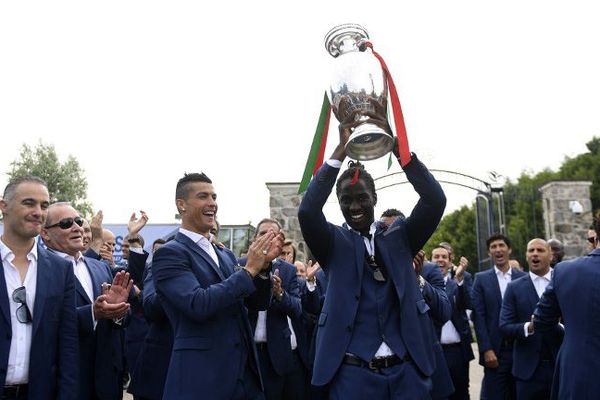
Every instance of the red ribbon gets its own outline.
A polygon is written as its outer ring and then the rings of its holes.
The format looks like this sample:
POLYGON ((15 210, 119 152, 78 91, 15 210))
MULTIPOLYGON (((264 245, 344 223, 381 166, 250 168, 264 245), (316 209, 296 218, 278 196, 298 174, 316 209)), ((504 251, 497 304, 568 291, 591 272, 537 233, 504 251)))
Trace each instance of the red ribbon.
POLYGON ((379 60, 383 70, 384 70, 388 82, 396 131, 396 135, 398 139, 398 147, 400 163, 402 167, 403 167, 411 161, 411 157, 407 135, 405 124, 400 102, 394 82, 387 66, 383 59, 373 48, 372 42, 364 42, 364 46, 371 48, 373 55, 379 60))

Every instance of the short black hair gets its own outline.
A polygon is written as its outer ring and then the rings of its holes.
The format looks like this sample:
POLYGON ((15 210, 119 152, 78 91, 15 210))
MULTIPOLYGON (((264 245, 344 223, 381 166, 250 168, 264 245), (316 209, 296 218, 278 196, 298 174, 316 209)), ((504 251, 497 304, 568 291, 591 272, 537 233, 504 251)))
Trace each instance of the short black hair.
POLYGON ((341 189, 341 184, 344 180, 348 179, 352 180, 358 172, 358 179, 363 181, 374 196, 376 192, 374 181, 372 177, 366 170, 363 164, 357 161, 352 161, 352 160, 348 162, 348 169, 345 170, 338 179, 336 185, 336 196, 340 197, 339 196, 341 189))
POLYGON ((504 241, 508 248, 512 249, 512 244, 509 238, 503 234, 497 233, 489 237, 486 241, 486 246, 489 250, 490 245, 493 241, 500 240, 504 241))
POLYGON ((212 180, 202 172, 200 173, 184 173, 184 176, 177 182, 176 191, 176 199, 184 199, 188 197, 189 191, 189 184, 196 182, 203 182, 207 183, 212 184, 212 180))
POLYGON ((22 183, 37 183, 42 185, 47 188, 47 183, 42 179, 36 176, 30 175, 23 176, 18 176, 11 179, 5 188, 3 194, 3 200, 10 201, 14 196, 16 189, 16 187, 22 183))
POLYGON ((167 241, 161 238, 159 238, 153 241, 155 242, 152 243, 152 247, 153 249, 156 244, 165 244, 167 241))
POLYGON ((400 211, 394 208, 391 208, 386 210, 381 214, 381 218, 386 217, 399 217, 404 219, 406 218, 404 214, 400 211))

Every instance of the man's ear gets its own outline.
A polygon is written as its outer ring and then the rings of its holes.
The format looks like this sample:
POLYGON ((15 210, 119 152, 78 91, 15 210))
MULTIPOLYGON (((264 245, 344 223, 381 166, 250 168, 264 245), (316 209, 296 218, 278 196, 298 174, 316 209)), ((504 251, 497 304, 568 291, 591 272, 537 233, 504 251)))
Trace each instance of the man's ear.
POLYGON ((50 243, 51 241, 51 239, 49 235, 48 236, 48 231, 46 228, 42 228, 40 234, 45 244, 46 243, 50 243))
POLYGON ((183 199, 176 199, 176 206, 179 214, 182 214, 185 210, 185 200, 183 199))
POLYGON ((374 201, 374 205, 378 204, 377 203, 378 197, 377 198, 377 193, 373 193, 374 201))
POLYGON ((0 210, 4 216, 6 210, 8 206, 8 205, 5 200, 1 199, 0 202, 0 210))

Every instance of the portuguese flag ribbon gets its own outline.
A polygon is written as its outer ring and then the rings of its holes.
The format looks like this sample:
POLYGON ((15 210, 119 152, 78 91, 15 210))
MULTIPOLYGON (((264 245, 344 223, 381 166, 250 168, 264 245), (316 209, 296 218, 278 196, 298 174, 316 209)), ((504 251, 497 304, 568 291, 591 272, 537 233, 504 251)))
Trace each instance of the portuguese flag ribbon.
POLYGON ((364 46, 371 48, 373 55, 379 60, 383 70, 385 72, 388 83, 394 118, 394 123, 396 132, 400 162, 401 166, 403 167, 410 162, 411 157, 405 124, 400 102, 394 82, 387 66, 382 57, 373 49, 373 44, 365 41, 364 46))
POLYGON ((311 179, 323 163, 331 114, 331 108, 326 91, 324 94, 322 107, 312 144, 298 192, 300 194, 306 191, 311 179))

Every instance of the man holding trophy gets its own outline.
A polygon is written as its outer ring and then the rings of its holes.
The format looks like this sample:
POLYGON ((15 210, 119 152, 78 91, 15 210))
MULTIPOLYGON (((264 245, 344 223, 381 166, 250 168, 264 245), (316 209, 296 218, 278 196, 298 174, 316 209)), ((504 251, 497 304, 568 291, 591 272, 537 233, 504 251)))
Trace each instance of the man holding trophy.
MULTIPOLYGON (((439 184, 414 154, 407 153, 395 145, 386 116, 386 97, 377 97, 376 84, 370 72, 371 87, 358 89, 348 80, 337 86, 332 85, 331 100, 335 115, 340 119, 340 141, 327 162, 319 168, 300 205, 298 216, 304 238, 314 256, 328 276, 329 283, 326 298, 319 319, 312 384, 318 386, 329 385, 329 399, 430 399, 431 375, 435 368, 433 345, 435 338, 432 332, 426 303, 421 292, 424 282, 422 276, 416 276, 412 264, 413 258, 436 229, 445 208, 446 198, 439 184), (421 197, 408 218, 396 220, 389 228, 375 222, 374 210, 377 200, 374 182, 361 163, 349 162, 350 166, 337 180, 336 193, 346 224, 337 226, 327 222, 322 209, 332 189, 344 160, 351 152, 354 159, 374 159, 388 152, 392 146, 409 181, 421 197), (378 154, 372 144, 377 138, 369 138, 370 132, 379 130, 390 138, 381 141, 384 150, 378 154), (368 154, 360 154, 361 142, 366 144, 368 154), (364 124, 377 127, 369 130, 364 124)), ((326 40, 326 46, 349 52, 365 52, 359 42, 367 33, 355 24, 332 29, 326 40)))

